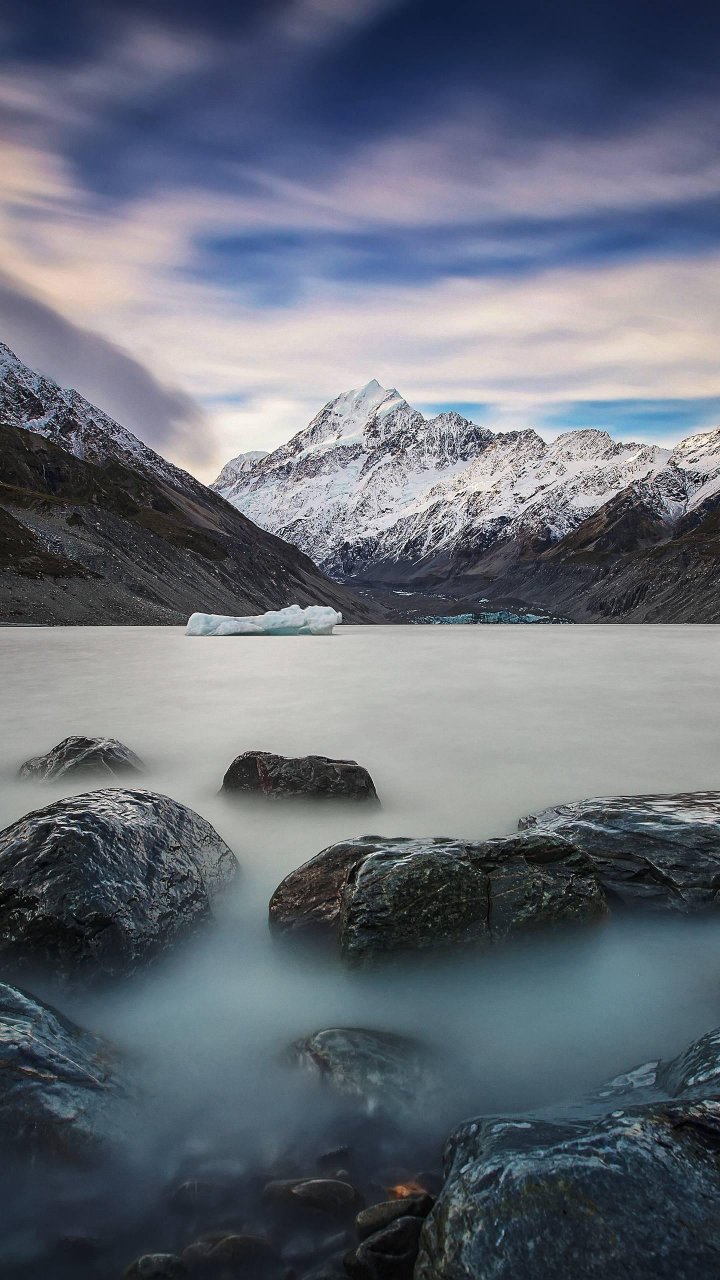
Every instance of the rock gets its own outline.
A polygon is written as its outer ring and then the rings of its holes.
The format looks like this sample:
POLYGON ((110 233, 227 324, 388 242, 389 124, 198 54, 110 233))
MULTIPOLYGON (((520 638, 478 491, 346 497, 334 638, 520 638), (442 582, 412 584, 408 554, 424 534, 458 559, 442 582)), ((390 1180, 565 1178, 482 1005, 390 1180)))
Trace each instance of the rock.
POLYGON ((360 1242, 383 1230, 397 1219, 403 1217, 425 1218, 433 1208, 434 1198, 427 1194, 413 1194, 370 1206, 359 1213, 356 1218, 356 1233, 360 1242))
POLYGON ((131 1264, 124 1273, 125 1280, 177 1280, 188 1275, 188 1269, 182 1259, 172 1254, 149 1254, 141 1257, 131 1264))
POLYGON ((358 962, 388 954, 461 944, 485 946, 530 929, 595 921, 606 916, 606 901, 589 857, 566 840, 551 833, 531 833, 474 844, 442 838, 418 840, 369 836, 329 847, 285 878, 271 898, 269 913, 271 929, 280 934, 320 934, 333 939, 343 957, 358 962))
POLYGON ((85 1031, 36 998, 12 986, 0 982, 0 1140, 29 1155, 42 1153, 81 1161, 121 1133, 120 1109, 127 1096, 121 1081, 118 1056, 108 1043, 85 1031))
POLYGON ((47 964, 58 975, 126 973, 169 946, 211 912, 213 899, 238 873, 235 857, 207 821, 188 808, 164 796, 141 790, 104 789, 61 800, 29 814, 0 833, 0 957, 16 965, 47 964))
POLYGON ((672 1059, 648 1061, 607 1082, 580 1105, 601 1106, 606 1112, 612 1105, 633 1105, 643 1101, 673 1100, 679 1098, 698 1100, 720 1095, 720 1027, 691 1043, 689 1047, 672 1059))
POLYGON ((119 740, 99 737, 91 738, 75 734, 65 739, 44 755, 29 759, 20 766, 19 776, 44 781, 57 779, 69 774, 83 775, 96 774, 113 777, 131 773, 141 773, 144 769, 143 761, 119 740))
POLYGON ((356 1250, 345 1258, 345 1267, 348 1274, 354 1280, 413 1280, 414 1271, 423 1219, 413 1216, 401 1216, 383 1229, 365 1239, 356 1250))
POLYGON ((336 1216, 343 1217, 356 1212, 363 1206, 363 1199, 359 1192, 349 1183, 335 1179, 284 1179, 269 1182, 264 1188, 263 1197, 268 1201, 321 1211, 336 1216))
POLYGON ((720 791, 598 798, 557 806, 522 818, 519 828, 540 834, 553 833, 571 840, 590 857, 609 900, 618 904, 685 913, 720 907, 720 791))
POLYGON ((248 751, 238 756, 230 766, 224 777, 221 790, 226 793, 251 793, 274 797, 299 797, 306 796, 325 799, 345 799, 378 802, 378 797, 372 780, 367 770, 352 760, 336 760, 322 756, 311 755, 303 757, 290 758, 263 751, 248 751))
POLYGON ((251 1274, 264 1273, 269 1268, 273 1271, 279 1271, 279 1254, 264 1237, 247 1234, 232 1234, 226 1233, 203 1238, 190 1245, 183 1251, 182 1260, 191 1271, 216 1272, 225 1272, 229 1269, 231 1274, 235 1275, 235 1267, 244 1271, 249 1268, 251 1274))
POLYGON ((608 1280, 609 1276, 644 1280, 715 1280, 720 1271, 720 1101, 709 1100, 630 1108, 586 1121, 551 1122, 518 1116, 465 1123, 453 1134, 446 1152, 446 1183, 434 1210, 424 1224, 414 1280, 516 1280, 520 1275, 545 1280, 571 1275, 574 1280, 608 1280))
POLYGON ((440 1091, 442 1083, 434 1055, 417 1040, 387 1032, 370 1031, 358 1028, 329 1028, 300 1039, 291 1046, 290 1055, 302 1067, 318 1074, 321 1080, 342 1094, 360 1099, 370 1110, 411 1111, 428 1104, 440 1091))

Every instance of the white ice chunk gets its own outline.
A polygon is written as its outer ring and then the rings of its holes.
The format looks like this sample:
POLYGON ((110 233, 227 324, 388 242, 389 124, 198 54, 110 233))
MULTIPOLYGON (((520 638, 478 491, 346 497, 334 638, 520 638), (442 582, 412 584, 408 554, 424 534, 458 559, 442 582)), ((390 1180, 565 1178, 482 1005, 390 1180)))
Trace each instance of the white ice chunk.
POLYGON ((295 604, 277 611, 270 611, 258 616, 236 617, 198 613, 192 614, 187 624, 186 635, 193 636, 267 635, 278 636, 301 635, 331 635, 334 627, 342 622, 342 614, 328 606, 310 606, 304 609, 295 604))

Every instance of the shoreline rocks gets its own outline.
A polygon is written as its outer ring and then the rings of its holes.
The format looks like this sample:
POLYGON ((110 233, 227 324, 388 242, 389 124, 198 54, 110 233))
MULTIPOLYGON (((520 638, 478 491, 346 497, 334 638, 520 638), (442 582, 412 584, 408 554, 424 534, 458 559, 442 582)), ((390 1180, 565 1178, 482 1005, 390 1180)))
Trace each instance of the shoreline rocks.
POLYGON ((618 905, 688 913, 720 906, 720 791, 593 798, 552 807, 520 819, 519 830, 554 834, 572 841, 589 856, 607 896, 618 905))
POLYGON ((540 1280, 571 1274, 579 1280, 619 1275, 645 1280, 672 1280, 676 1277, 715 1280, 720 1262, 720 1027, 693 1042, 673 1059, 649 1062, 611 1080, 587 1098, 544 1112, 472 1119, 456 1128, 445 1147, 445 1184, 423 1230, 415 1280, 511 1280, 526 1273, 540 1280))
POLYGON ((28 759, 19 767, 18 776, 43 781, 56 780, 69 775, 103 775, 111 777, 143 773, 145 766, 141 759, 118 739, 72 735, 62 741, 45 754, 28 759))
POLYGON ((379 803, 375 786, 367 770, 353 760, 342 760, 316 755, 300 757, 285 757, 269 752, 253 750, 242 753, 230 765, 223 779, 221 794, 246 793, 275 798, 286 797, 311 797, 315 799, 331 799, 361 801, 379 803))
POLYGON ((63 799, 32 812, 0 833, 0 958, 14 966, 50 966, 54 975, 69 978, 128 973, 170 945, 211 913, 214 898, 238 873, 236 858, 208 822, 193 811, 167 797, 141 790, 102 789, 63 799))
POLYGON ((119 1056, 109 1043, 76 1025, 39 999, 6 983, 0 983, 0 1139, 25 1155, 41 1154, 82 1162, 108 1139, 119 1137, 118 1117, 112 1114, 128 1096, 119 1074, 119 1056))
POLYGON ((564 839, 552 833, 531 833, 475 843, 439 838, 418 840, 369 836, 329 847, 285 878, 270 899, 269 924, 276 934, 318 935, 331 939, 344 959, 357 963, 387 955, 459 945, 487 946, 528 930, 594 922, 605 917, 608 906, 588 856, 564 839))
POLYGON ((340 1094, 358 1100, 371 1112, 379 1110, 392 1114, 412 1112, 425 1107, 440 1094, 442 1084, 434 1055, 417 1040, 389 1032, 371 1031, 360 1028, 329 1028, 299 1039, 290 1047, 289 1056, 297 1065, 316 1074, 321 1082, 340 1094))

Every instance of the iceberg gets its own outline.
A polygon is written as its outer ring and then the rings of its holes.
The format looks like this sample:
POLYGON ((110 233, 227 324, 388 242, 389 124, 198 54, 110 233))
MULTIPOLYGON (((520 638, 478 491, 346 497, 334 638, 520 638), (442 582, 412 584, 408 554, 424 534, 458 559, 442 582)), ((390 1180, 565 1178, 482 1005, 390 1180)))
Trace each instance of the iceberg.
POLYGON ((185 634, 191 636, 271 635, 276 636, 305 635, 331 635, 334 627, 342 622, 342 614, 328 606, 310 606, 304 609, 296 604, 276 611, 270 611, 258 616, 237 617, 197 613, 193 613, 188 621, 185 634))

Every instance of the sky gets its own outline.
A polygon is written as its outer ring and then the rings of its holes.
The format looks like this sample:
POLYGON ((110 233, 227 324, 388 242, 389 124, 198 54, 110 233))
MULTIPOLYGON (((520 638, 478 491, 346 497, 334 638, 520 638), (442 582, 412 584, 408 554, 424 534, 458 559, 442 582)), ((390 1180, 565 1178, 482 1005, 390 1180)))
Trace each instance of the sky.
POLYGON ((720 6, 693 0, 236 0, 3 0, 0 17, 0 337, 27 362, 85 394, 172 459, 209 481, 240 450, 274 447, 302 427, 330 397, 375 377, 429 414, 452 406, 497 431, 531 425, 548 437, 575 426, 605 427, 616 437, 671 442, 720 420, 720 6))

